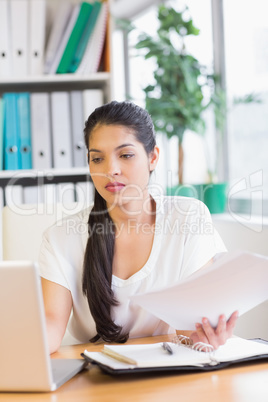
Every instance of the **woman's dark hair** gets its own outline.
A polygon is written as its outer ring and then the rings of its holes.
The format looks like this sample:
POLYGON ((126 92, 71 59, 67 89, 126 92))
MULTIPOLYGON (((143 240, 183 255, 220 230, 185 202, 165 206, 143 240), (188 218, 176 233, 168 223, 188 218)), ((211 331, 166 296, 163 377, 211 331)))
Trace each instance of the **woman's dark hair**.
MULTIPOLYGON (((115 226, 107 210, 106 202, 95 189, 94 205, 90 213, 88 223, 88 231, 89 235, 84 258, 82 285, 83 292, 87 298, 90 310, 96 325, 97 335, 89 341, 94 342, 101 338, 106 342, 125 342, 128 338, 128 334, 122 332, 122 327, 116 324, 111 316, 111 307, 118 305, 118 303, 111 288, 112 278, 112 267, 114 254, 115 234, 115 226), (96 231, 96 228, 103 229, 96 231)), ((131 129, 137 140, 143 144, 145 150, 148 155, 153 151, 156 144, 153 124, 150 116, 147 111, 136 105, 130 102, 119 102, 113 101, 95 109, 88 119, 85 124, 84 135, 86 146, 89 148, 90 137, 95 128, 105 125, 120 125, 131 129)))

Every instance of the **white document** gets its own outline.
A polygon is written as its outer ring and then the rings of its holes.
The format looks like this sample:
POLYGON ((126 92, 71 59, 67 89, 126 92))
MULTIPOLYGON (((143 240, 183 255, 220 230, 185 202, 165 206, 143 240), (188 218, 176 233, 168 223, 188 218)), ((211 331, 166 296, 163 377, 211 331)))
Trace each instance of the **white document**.
POLYGON ((49 93, 31 93, 30 97, 31 107, 31 121, 32 143, 32 160, 34 169, 47 169, 52 168, 52 150, 51 141, 50 120, 49 93))
POLYGON ((82 91, 70 91, 71 111, 71 115, 72 137, 72 147, 73 155, 74 167, 83 167, 87 166, 87 152, 84 140, 84 132, 83 134, 84 126, 83 99, 82 91))
POLYGON ((65 1, 60 3, 59 8, 57 9, 55 17, 52 26, 49 36, 45 54, 44 72, 49 74, 49 71, 60 45, 61 39, 62 39, 73 9, 73 5, 70 3, 65 1))
POLYGON ((29 20, 28 18, 29 4, 28 0, 10 0, 11 14, 11 39, 12 61, 12 71, 14 76, 24 76, 29 73, 28 60, 28 54, 29 50, 28 41, 28 30, 29 20))
POLYGON ((105 38, 107 23, 108 12, 108 8, 107 4, 103 2, 95 25, 92 33, 89 40, 82 59, 80 64, 78 68, 75 73, 79 75, 89 75, 93 73, 97 72, 101 57, 105 38))
POLYGON ((98 107, 102 105, 104 101, 103 96, 103 91, 100 89, 88 89, 83 91, 83 100, 84 120, 86 121, 91 113, 98 107))
POLYGON ((7 77, 11 75, 11 53, 10 32, 10 12, 9 14, 10 9, 8 0, 1 0, 0 3, 0 78, 7 77))
POLYGON ((29 53, 29 69, 31 75, 43 74, 44 53, 45 39, 46 15, 46 0, 29 0, 30 12, 30 21, 29 28, 30 26, 29 34, 29 46, 30 44, 29 53))
POLYGON ((72 13, 65 30, 61 40, 54 59, 51 65, 49 70, 49 74, 56 74, 57 69, 60 62, 66 46, 75 24, 79 13, 80 11, 81 6, 82 5, 78 4, 73 8, 72 13))
POLYGON ((262 256, 247 252, 237 251, 225 255, 217 260, 210 266, 201 270, 174 286, 154 292, 138 295, 131 297, 131 301, 139 305, 177 330, 195 330, 195 323, 200 323, 203 317, 207 317, 212 325, 216 328, 219 316, 225 313, 227 320, 233 312, 238 310, 240 316, 241 315, 268 299, 268 257, 262 256))
POLYGON ((71 133, 70 106, 69 92, 62 91, 58 92, 51 92, 51 108, 52 130, 53 158, 54 168, 68 168, 72 167, 72 156, 71 133))

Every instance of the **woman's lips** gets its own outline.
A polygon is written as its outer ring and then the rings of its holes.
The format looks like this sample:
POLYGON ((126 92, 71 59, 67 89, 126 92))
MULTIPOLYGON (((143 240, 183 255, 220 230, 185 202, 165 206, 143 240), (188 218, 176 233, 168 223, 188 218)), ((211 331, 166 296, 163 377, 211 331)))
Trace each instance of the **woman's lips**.
POLYGON ((111 182, 109 183, 105 186, 106 190, 110 191, 111 192, 118 192, 122 190, 125 186, 123 183, 117 182, 111 182))

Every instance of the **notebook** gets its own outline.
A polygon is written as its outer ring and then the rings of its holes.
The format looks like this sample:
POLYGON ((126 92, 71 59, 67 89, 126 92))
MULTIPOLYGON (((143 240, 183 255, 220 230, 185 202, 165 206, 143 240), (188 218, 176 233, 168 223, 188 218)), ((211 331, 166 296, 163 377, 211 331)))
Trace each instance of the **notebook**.
POLYGON ((49 355, 48 343, 46 334, 45 319, 41 284, 37 264, 25 261, 1 261, 0 266, 0 323, 1 327, 0 346, 0 391, 24 391, 30 392, 53 391, 82 370, 85 366, 85 359, 51 359, 49 355))
POLYGON ((222 368, 232 364, 244 362, 252 360, 268 359, 268 343, 264 341, 260 342, 245 339, 237 337, 229 338, 227 342, 216 350, 211 346, 200 342, 195 344, 191 344, 191 340, 186 337, 176 336, 173 342, 156 343, 136 345, 104 345, 102 352, 90 352, 86 350, 81 354, 88 362, 97 364, 105 371, 111 374, 116 374, 131 373, 145 371, 180 370, 210 370, 222 368))

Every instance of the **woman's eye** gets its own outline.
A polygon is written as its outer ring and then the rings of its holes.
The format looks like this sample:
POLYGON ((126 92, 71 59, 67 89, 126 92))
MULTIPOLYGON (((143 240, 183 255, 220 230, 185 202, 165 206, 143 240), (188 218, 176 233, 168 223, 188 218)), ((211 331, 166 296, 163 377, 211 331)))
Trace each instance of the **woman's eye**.
POLYGON ((92 162, 96 164, 100 163, 102 159, 103 158, 92 158, 91 161, 92 162))
POLYGON ((123 154, 122 153, 121 158, 126 159, 128 159, 134 156, 134 154, 123 154))

